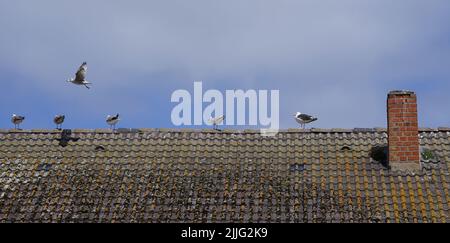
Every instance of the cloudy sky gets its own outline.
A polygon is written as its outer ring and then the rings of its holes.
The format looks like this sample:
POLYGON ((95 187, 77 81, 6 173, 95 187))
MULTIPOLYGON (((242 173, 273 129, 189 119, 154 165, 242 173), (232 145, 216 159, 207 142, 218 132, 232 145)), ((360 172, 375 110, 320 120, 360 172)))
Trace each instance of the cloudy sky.
POLYGON ((217 89, 223 92, 227 89, 280 89, 280 123, 283 128, 299 127, 292 118, 292 113, 299 111, 316 115, 320 119, 312 126, 325 128, 386 127, 386 95, 389 90, 404 89, 417 91, 419 101, 419 122, 422 127, 450 126, 450 1, 446 0, 320 0, 265 1, 261 0, 222 0, 100 1, 0 0, 0 78, 2 94, 0 98, 0 128, 11 128, 10 117, 14 112, 28 117, 22 128, 53 128, 52 117, 59 112, 67 115, 66 128, 104 128, 106 114, 119 113, 124 117, 119 127, 172 127, 170 112, 176 104, 170 102, 171 93, 178 89, 193 90, 194 79, 203 81, 203 89, 217 89), (89 65, 88 79, 94 83, 91 90, 65 83, 83 61, 87 61, 89 65))

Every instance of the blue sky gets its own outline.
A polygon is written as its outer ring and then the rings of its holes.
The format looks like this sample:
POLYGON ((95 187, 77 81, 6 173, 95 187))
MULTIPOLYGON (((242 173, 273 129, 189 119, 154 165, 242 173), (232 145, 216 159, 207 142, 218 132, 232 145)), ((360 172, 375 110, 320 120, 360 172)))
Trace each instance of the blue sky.
POLYGON ((198 1, 167 0, 163 1, 49 1, 0 0, 0 78, 2 94, 0 98, 0 128, 11 128, 10 117, 13 112, 28 117, 22 128, 53 128, 52 118, 57 112, 67 115, 66 128, 107 128, 104 121, 107 114, 120 113, 123 117, 119 127, 173 127, 169 117, 175 104, 170 102, 171 93, 177 89, 193 90, 193 81, 202 80, 205 89, 280 89, 280 123, 282 128, 298 127, 291 115, 298 110, 315 115, 320 119, 312 126, 325 128, 386 127, 386 93, 393 89, 407 89, 416 91, 419 99, 419 122, 422 127, 450 126, 450 0, 360 0, 260 1, 256 0, 198 1), (88 79, 94 83, 91 90, 65 83, 83 61, 87 61, 89 66, 88 79))

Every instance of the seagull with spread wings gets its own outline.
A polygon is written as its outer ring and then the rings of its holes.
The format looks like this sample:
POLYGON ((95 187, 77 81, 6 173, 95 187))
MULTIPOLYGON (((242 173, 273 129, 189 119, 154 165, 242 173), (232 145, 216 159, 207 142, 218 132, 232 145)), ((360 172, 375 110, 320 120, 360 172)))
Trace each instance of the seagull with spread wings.
POLYGON ((91 88, 87 85, 92 84, 86 80, 87 68, 87 63, 85 62, 83 62, 76 73, 76 74, 75 78, 73 78, 66 81, 78 85, 84 85, 87 89, 91 88))

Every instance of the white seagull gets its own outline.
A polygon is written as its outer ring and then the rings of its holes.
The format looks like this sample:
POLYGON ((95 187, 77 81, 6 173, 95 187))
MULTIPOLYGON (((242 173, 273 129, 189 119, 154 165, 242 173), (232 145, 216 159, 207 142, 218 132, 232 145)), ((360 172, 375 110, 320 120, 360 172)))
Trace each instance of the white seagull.
POLYGON ((24 116, 20 116, 15 114, 13 114, 11 120, 11 122, 15 125, 15 129, 20 129, 19 126, 25 119, 25 117, 24 116))
POLYGON ((84 85, 87 89, 91 88, 87 85, 90 84, 92 84, 86 80, 87 68, 87 63, 85 62, 83 62, 76 73, 76 74, 75 78, 69 79, 66 81, 78 85, 84 85))
POLYGON ((106 121, 110 126, 111 129, 114 130, 115 130, 115 127, 117 123, 118 123, 120 119, 119 118, 119 114, 118 114, 115 116, 108 115, 106 121))
POLYGON ((208 122, 213 125, 213 129, 215 130, 219 130, 218 127, 218 125, 222 123, 224 121, 225 117, 223 114, 222 116, 220 116, 216 118, 209 118, 208 122))
POLYGON ((319 119, 310 115, 304 114, 297 112, 294 116, 296 121, 300 124, 302 125, 300 126, 304 129, 306 125, 307 124, 315 121, 319 119))
POLYGON ((56 129, 61 130, 62 126, 62 122, 63 123, 65 119, 65 115, 57 115, 53 118, 55 119, 53 120, 57 127, 56 128, 56 129))

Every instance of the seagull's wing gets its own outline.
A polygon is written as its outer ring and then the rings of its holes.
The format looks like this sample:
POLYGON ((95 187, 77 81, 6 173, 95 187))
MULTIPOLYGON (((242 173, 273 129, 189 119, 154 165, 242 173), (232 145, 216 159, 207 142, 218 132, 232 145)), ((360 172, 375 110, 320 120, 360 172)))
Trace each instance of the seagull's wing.
POLYGON ((212 117, 208 119, 208 123, 213 124, 211 125, 217 124, 217 125, 219 124, 224 120, 225 116, 219 116, 221 117, 213 118, 212 117))
POLYGON ((78 81, 84 81, 86 77, 87 69, 87 64, 85 63, 83 63, 79 68, 76 74, 75 80, 78 81))
POLYGON ((217 118, 215 122, 218 124, 222 122, 223 121, 225 117, 223 116, 221 116, 217 118))
POLYGON ((305 114, 301 114, 297 117, 303 120, 311 120, 314 118, 312 116, 305 114))

